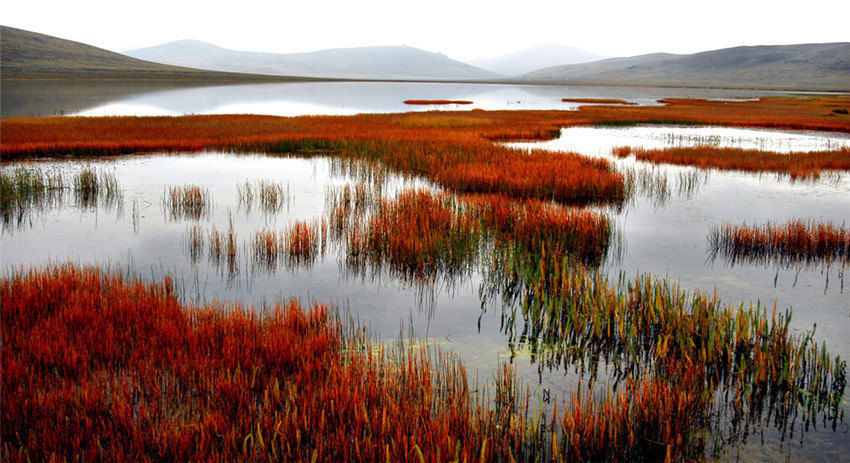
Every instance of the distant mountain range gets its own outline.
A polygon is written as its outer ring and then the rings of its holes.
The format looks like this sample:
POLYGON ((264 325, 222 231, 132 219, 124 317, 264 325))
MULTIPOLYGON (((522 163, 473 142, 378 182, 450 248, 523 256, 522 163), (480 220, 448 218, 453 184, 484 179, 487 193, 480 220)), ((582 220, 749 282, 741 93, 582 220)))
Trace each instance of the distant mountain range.
POLYGON ((578 48, 552 44, 542 44, 515 52, 492 57, 471 59, 467 62, 472 65, 490 71, 508 76, 516 76, 552 66, 575 64, 601 60, 607 57, 585 51, 578 48))
POLYGON ((523 82, 544 83, 710 87, 799 90, 823 90, 850 91, 850 43, 825 43, 772 46, 748 46, 729 48, 684 55, 658 53, 624 58, 614 58, 588 63, 549 67, 519 76, 516 80, 523 82))
POLYGON ((171 66, 144 61, 89 45, 7 26, 0 26, 0 75, 4 80, 18 78, 34 78, 150 80, 235 81, 278 81, 293 80, 290 78, 261 76, 248 74, 213 72, 183 67, 171 66))
POLYGON ((332 49, 306 53, 280 54, 230 50, 199 41, 185 40, 131 51, 124 55, 81 43, 0 25, 0 78, 9 79, 144 80, 168 82, 179 81, 196 83, 313 80, 332 78, 363 80, 452 81, 589 85, 664 86, 792 90, 850 91, 850 43, 837 43, 739 47, 682 55, 659 53, 622 58, 612 58, 574 64, 546 65, 571 60, 591 60, 596 56, 570 47, 544 45, 497 57, 474 61, 485 69, 451 59, 443 55, 405 46, 386 46, 332 49), (543 68, 522 73, 537 66, 543 68))
POLYGON ((378 46, 351 48, 340 48, 301 53, 282 54, 231 50, 197 40, 181 40, 151 47, 128 51, 125 55, 158 63, 218 71, 245 72, 272 75, 292 75, 331 78, 421 80, 492 80, 503 76, 449 58, 444 55, 406 46, 378 46))

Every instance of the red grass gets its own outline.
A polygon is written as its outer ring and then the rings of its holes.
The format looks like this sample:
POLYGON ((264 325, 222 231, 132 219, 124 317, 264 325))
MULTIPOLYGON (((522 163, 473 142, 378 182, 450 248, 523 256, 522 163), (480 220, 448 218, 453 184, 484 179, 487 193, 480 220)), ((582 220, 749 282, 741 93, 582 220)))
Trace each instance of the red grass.
POLYGON ((263 230, 255 232, 251 245, 252 255, 255 263, 261 264, 269 269, 274 269, 281 257, 285 258, 287 265, 293 267, 302 265, 307 266, 312 265, 317 257, 325 252, 328 241, 328 227, 326 219, 310 223, 303 221, 297 221, 288 229, 279 233, 274 231, 263 230))
POLYGON ((327 222, 324 220, 312 223, 308 223, 304 221, 297 221, 283 235, 281 244, 283 253, 287 256, 291 264, 302 264, 311 263, 319 254, 324 252, 327 242, 327 222))
POLYGON ((408 278, 421 279, 432 276, 439 270, 450 274, 466 269, 477 258, 479 229, 475 218, 459 211, 459 207, 447 195, 434 195, 424 190, 405 190, 392 200, 381 200, 374 215, 369 218, 365 226, 350 229, 348 236, 349 262, 360 265, 369 262, 378 266, 388 264, 390 268, 408 278))
POLYGON ((13 275, 0 280, 2 308, 2 456, 4 461, 48 460, 123 461, 155 460, 416 461, 478 461, 532 459, 536 455, 569 456, 594 460, 666 454, 670 459, 688 455, 696 395, 687 396, 657 380, 630 381, 622 394, 596 405, 576 397, 551 424, 567 439, 559 441, 524 418, 529 398, 518 395, 512 370, 504 369, 496 379, 495 409, 486 406, 468 385, 464 368, 452 357, 441 356, 433 366, 423 350, 387 357, 356 330, 345 330, 320 304, 306 311, 295 301, 278 305, 262 316, 238 306, 216 304, 203 307, 183 306, 174 295, 170 281, 148 285, 87 269, 64 266, 13 275))
POLYGON ((480 195, 467 198, 473 212, 489 230, 494 232, 496 239, 506 244, 521 246, 525 251, 540 252, 545 248, 559 256, 566 253, 588 263, 598 263, 605 254, 610 243, 611 229, 607 217, 600 212, 565 207, 535 200, 513 201, 506 197, 498 195, 480 195))
POLYGON ((438 272, 449 276, 466 270, 477 261, 485 236, 493 237, 498 245, 515 246, 534 253, 547 252, 560 256, 567 255, 586 263, 599 263, 608 249, 611 231, 607 217, 602 213, 571 208, 535 200, 517 201, 502 195, 462 195, 455 199, 448 195, 432 193, 425 190, 405 190, 392 200, 377 200, 371 213, 356 208, 350 197, 350 189, 344 189, 334 202, 329 219, 335 230, 348 229, 347 238, 349 263, 359 266, 370 264, 380 267, 386 264, 397 273, 416 280, 431 280, 438 272))
POLYGON ((555 137, 560 127, 598 123, 683 123, 850 132, 850 117, 831 113, 835 105, 845 105, 849 99, 843 95, 814 98, 772 98, 746 102, 691 100, 668 100, 665 106, 640 107, 584 106, 576 111, 508 111, 444 112, 424 114, 395 114, 282 118, 269 116, 232 115, 171 117, 47 118, 11 119, 0 121, 0 153, 4 158, 50 155, 99 155, 157 151, 195 151, 207 149, 227 149, 278 152, 328 152, 378 161, 399 172, 424 176, 441 183, 448 188, 479 193, 501 193, 516 197, 563 201, 618 202, 624 197, 623 179, 605 163, 587 161, 576 155, 562 154, 527 153, 493 145, 492 141, 543 139, 555 137))
POLYGON ((209 214, 211 207, 211 202, 209 190, 196 185, 186 185, 182 186, 173 186, 167 189, 163 200, 167 210, 169 210, 173 219, 185 218, 196 220, 209 214))
POLYGON ((696 166, 702 168, 710 168, 758 172, 768 171, 786 174, 793 178, 818 177, 822 170, 850 170, 850 148, 842 148, 831 151, 797 152, 789 154, 766 151, 736 148, 726 148, 703 146, 646 150, 641 149, 614 151, 615 155, 622 157, 632 154, 639 160, 657 163, 696 166))
POLYGON ((623 390, 596 402, 589 402, 574 394, 561 416, 555 415, 552 420, 552 428, 562 432, 560 445, 555 441, 553 447, 553 460, 561 461, 633 461, 636 455, 643 461, 697 461, 701 459, 702 437, 698 434, 705 412, 703 385, 699 384, 697 368, 689 365, 673 368, 680 383, 674 386, 662 380, 645 378, 641 380, 628 380, 623 390), (654 437, 642 436, 635 433, 636 429, 649 431, 654 437))
POLYGON ((561 101, 564 102, 578 103, 595 104, 610 104, 633 105, 637 105, 637 103, 621 99, 606 99, 584 98, 562 98, 561 101))
POLYGON ((461 165, 453 169, 443 169, 437 175, 437 180, 457 191, 471 193, 499 193, 516 198, 531 198, 553 200, 568 204, 581 204, 615 201, 624 198, 623 175, 612 171, 607 161, 590 159, 566 153, 556 153, 541 151, 528 155, 524 158, 499 160, 486 158, 461 165))
POLYGON ((628 146, 620 146, 622 147, 617 147, 613 148, 612 153, 614 156, 621 157, 619 158, 625 157, 632 153, 632 147, 628 146))
POLYGON ((473 103, 472 101, 464 100, 405 100, 404 103, 408 105, 446 105, 455 104, 464 105, 468 105, 473 103))
POLYGON ((61 267, 2 280, 3 392, 3 457, 4 461, 60 459, 105 460, 224 460, 247 459, 396 461, 415 459, 419 451, 431 461, 441 454, 470 459, 492 454, 506 444, 489 422, 494 417, 477 409, 466 392, 453 384, 466 384, 462 369, 433 370, 416 354, 396 366, 368 353, 345 354, 347 340, 355 348, 357 339, 345 339, 323 305, 306 312, 294 301, 276 306, 271 314, 259 317, 237 306, 183 307, 172 294, 169 283, 149 286, 100 274, 97 270, 61 267), (496 439, 484 450, 483 439, 496 439))
POLYGON ((850 261, 850 229, 827 222, 817 221, 792 220, 783 225, 770 223, 761 226, 744 224, 740 226, 725 224, 722 228, 711 230, 710 242, 714 252, 721 252, 731 258, 753 260, 774 259, 791 262, 830 261, 850 261))

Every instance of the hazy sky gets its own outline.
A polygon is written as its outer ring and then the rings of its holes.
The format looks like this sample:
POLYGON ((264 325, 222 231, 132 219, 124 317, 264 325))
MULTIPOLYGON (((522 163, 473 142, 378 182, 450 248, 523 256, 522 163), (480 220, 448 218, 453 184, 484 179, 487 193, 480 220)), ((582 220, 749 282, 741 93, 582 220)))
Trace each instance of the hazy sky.
POLYGON ((137 2, 108 0, 6 1, 0 9, 2 24, 71 39, 118 51, 187 38, 197 39, 234 49, 277 52, 294 52, 336 47, 405 44, 463 59, 504 53, 547 42, 573 46, 604 55, 621 56, 653 52, 691 52, 741 45, 850 41, 850 0, 767 1, 721 0, 700 3, 683 0, 606 1, 602 0, 564 1, 526 0, 501 1, 423 0, 312 0, 260 2, 255 0, 186 2, 175 0, 148 0, 137 2))

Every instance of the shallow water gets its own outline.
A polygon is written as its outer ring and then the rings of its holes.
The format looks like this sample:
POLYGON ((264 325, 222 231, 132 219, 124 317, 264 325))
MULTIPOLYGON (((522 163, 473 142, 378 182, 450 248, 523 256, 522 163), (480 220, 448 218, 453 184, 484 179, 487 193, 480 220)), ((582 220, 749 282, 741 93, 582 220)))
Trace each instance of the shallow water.
MULTIPOLYGON (((253 154, 202 153, 173 155, 152 154, 90 160, 86 165, 115 174, 124 194, 120 201, 87 208, 70 195, 19 222, 4 223, 0 244, 4 268, 66 262, 110 266, 153 280, 165 274, 175 276, 187 300, 201 302, 214 299, 237 300, 254 303, 292 297, 338 305, 355 315, 385 340, 397 339, 400 329, 460 354, 472 376, 488 381, 496 364, 511 356, 507 335, 501 331, 501 312, 497 306, 482 312, 479 290, 483 280, 479 271, 453 281, 438 279, 432 286, 411 284, 387 274, 355 274, 345 263, 343 245, 334 242, 311 266, 265 268, 252 260, 249 245, 254 231, 285 228, 297 220, 313 220, 324 214, 329 189, 363 180, 358 171, 335 159, 270 156, 253 154), (189 227, 197 224, 205 229, 234 230, 238 246, 235 266, 224 265, 205 254, 194 260, 187 245, 189 227), (196 220, 172 217, 162 202, 166 187, 196 183, 208 188, 213 203, 209 213, 196 220), (281 210, 271 213, 240 204, 237 188, 247 180, 272 180, 280 183, 289 194, 281 210)), ((850 180, 846 176, 796 183, 776 175, 711 171, 707 173, 684 167, 652 166, 629 159, 615 160, 618 168, 646 172, 648 178, 664 180, 667 190, 659 193, 658 188, 639 189, 635 197, 621 209, 605 209, 616 224, 619 241, 603 265, 610 276, 648 272, 680 282, 684 288, 718 293, 721 298, 738 304, 754 301, 794 308, 793 330, 807 332, 817 323, 817 341, 824 341, 831 353, 850 358, 850 299, 841 266, 790 268, 767 264, 730 263, 710 258, 707 239, 709 227, 723 223, 782 221, 794 218, 825 219, 840 223, 850 217, 850 180)), ((763 446, 755 436, 739 448, 742 459, 769 460, 784 458, 816 460, 850 453, 847 423, 841 422, 836 429, 809 430, 801 444, 798 435, 781 445, 778 431, 766 429, 763 446)), ((611 147, 638 142, 623 143, 623 132, 644 133, 637 129, 565 129, 560 140, 517 145, 583 152, 595 156, 608 156, 611 147)), ((550 391, 553 397, 574 391, 580 379, 572 367, 547 370, 522 349, 513 360, 519 375, 538 394, 550 391)), ((407 187, 437 188, 425 181, 389 175, 383 183, 385 196, 407 187)), ((59 169, 68 179, 84 165, 77 161, 46 160, 33 163, 42 169, 59 169)), ((823 141, 813 135, 786 134, 789 146, 814 146, 823 141)), ((760 139, 782 138, 781 134, 756 131, 760 139)), ((731 136, 743 144, 749 136, 736 131, 731 136)), ((666 140, 684 140, 687 133, 666 140)))
POLYGON ((164 115, 249 113, 289 116, 312 114, 342 115, 360 113, 383 113, 432 110, 437 109, 466 110, 476 109, 576 109, 580 104, 560 102, 562 98, 605 98, 622 99, 640 104, 655 104, 662 98, 750 99, 764 96, 784 94, 780 92, 745 90, 682 89, 642 87, 601 87, 587 86, 385 82, 314 82, 192 86, 178 84, 136 83, 129 85, 116 82, 97 83, 65 82, 10 81, 1 87, 3 105, 0 109, 3 118, 48 115, 164 115), (414 106, 403 104, 408 99, 472 100, 472 105, 414 106))
MULTIPOLYGON (((792 329, 800 334, 815 329, 817 342, 824 342, 830 352, 846 359, 850 356, 850 288, 846 279, 846 265, 793 265, 765 262, 731 262, 711 255, 707 238, 711 228, 726 223, 781 223, 794 219, 826 220, 838 224, 850 224, 850 178, 844 173, 825 174, 817 181, 792 181, 786 176, 700 169, 640 162, 631 157, 620 159, 610 155, 613 148, 627 146, 634 148, 658 148, 705 145, 788 152, 828 150, 850 145, 850 135, 711 127, 638 126, 625 128, 581 127, 564 128, 559 139, 541 142, 508 144, 519 148, 567 151, 608 159, 621 171, 643 173, 651 185, 639 193, 623 210, 609 210, 617 224, 622 243, 619 252, 609 257, 603 267, 611 276, 622 272, 628 277, 647 272, 679 282, 683 288, 717 294, 722 300, 747 305, 759 301, 780 311, 793 308, 792 329), (660 179, 667 191, 659 192, 660 179)), ((786 440, 785 445, 761 444, 761 439, 769 443, 782 438, 776 429, 765 429, 763 437, 751 438, 731 457, 757 461, 773 461, 780 459, 823 461, 833 456, 842 459, 850 452, 850 436, 845 422, 834 433, 821 423, 821 430, 786 440)), ((843 411, 848 410, 846 392, 843 411)))
POLYGON ((623 128, 593 127, 574 127, 562 129, 560 138, 551 141, 508 144, 520 148, 576 152, 589 156, 607 158, 621 171, 642 172, 652 185, 622 209, 609 211, 618 225, 622 243, 619 255, 611 255, 605 265, 609 274, 647 272, 681 282, 684 288, 716 292, 725 300, 742 303, 759 300, 763 303, 794 308, 793 326, 808 331, 817 322, 820 338, 826 340, 832 352, 850 358, 850 343, 842 334, 850 331, 850 290, 845 283, 844 268, 839 264, 831 266, 793 266, 765 263, 728 262, 710 255, 708 241, 709 230, 724 223, 782 223, 794 219, 827 220, 840 225, 850 220, 850 177, 829 172, 816 181, 793 181, 779 174, 704 170, 685 166, 655 165, 630 158, 619 159, 610 154, 614 147, 653 148, 707 144, 706 139, 714 146, 772 150, 781 152, 826 150, 850 145, 850 135, 716 127, 639 126, 623 128), (663 181, 666 191, 651 187, 663 181))
POLYGON ((838 133, 824 133, 800 131, 789 131, 711 126, 685 126, 640 125, 632 127, 606 127, 602 126, 588 127, 583 126, 563 128, 559 138, 540 145, 517 144, 516 146, 538 146, 548 149, 572 151, 588 155, 608 155, 616 147, 628 146, 633 148, 658 149, 673 147, 685 147, 708 146, 725 148, 729 147, 780 152, 784 153, 834 150, 844 147, 850 147, 850 135, 838 133))

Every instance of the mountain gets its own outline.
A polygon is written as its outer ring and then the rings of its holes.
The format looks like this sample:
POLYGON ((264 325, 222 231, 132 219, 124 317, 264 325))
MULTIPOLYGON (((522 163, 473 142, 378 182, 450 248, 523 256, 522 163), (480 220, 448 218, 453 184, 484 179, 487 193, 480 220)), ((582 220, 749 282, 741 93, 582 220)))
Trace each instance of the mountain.
POLYGON ((623 58, 615 58, 589 63, 550 67, 525 74, 514 79, 520 82, 621 85, 681 86, 799 90, 827 90, 850 91, 850 43, 831 43, 766 46, 743 46, 683 55, 665 54, 661 53, 623 58))
POLYGON ((6 26, 0 26, 0 74, 4 80, 19 78, 49 78, 155 80, 234 81, 272 81, 293 80, 287 78, 216 72, 159 64, 141 60, 82 43, 6 26))
POLYGON ((330 78, 423 80, 483 80, 504 77, 451 59, 440 53, 434 53, 407 46, 377 46, 353 48, 338 48, 302 53, 282 54, 233 50, 194 40, 183 40, 126 52, 127 56, 171 65, 186 66, 209 70, 284 75, 297 75, 330 78))
POLYGON ((574 47, 570 47, 553 44, 542 44, 512 53, 491 57, 473 59, 468 61, 470 64, 489 71, 510 76, 515 76, 527 73, 547 67, 582 63, 600 60, 607 57, 595 54, 574 47))

